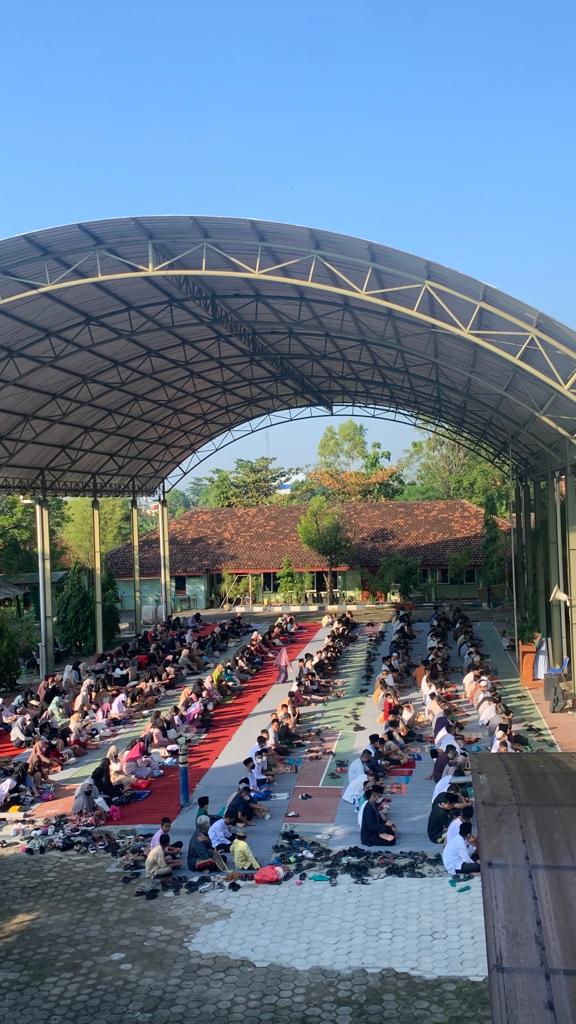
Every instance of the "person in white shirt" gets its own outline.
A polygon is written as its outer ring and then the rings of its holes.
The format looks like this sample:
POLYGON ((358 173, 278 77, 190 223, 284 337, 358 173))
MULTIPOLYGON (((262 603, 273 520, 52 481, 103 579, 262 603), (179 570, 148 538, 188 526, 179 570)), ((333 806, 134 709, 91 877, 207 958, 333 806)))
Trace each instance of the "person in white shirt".
POLYGON ((449 825, 446 834, 446 843, 460 834, 460 827, 462 823, 466 821, 471 822, 474 814, 474 809, 471 805, 466 807, 462 808, 459 814, 449 825))
POLYGON ((449 787, 452 783, 452 773, 448 773, 450 774, 443 775, 435 786, 433 791, 432 798, 431 802, 433 803, 436 798, 439 794, 447 792, 449 787))
POLYGON ((364 749, 359 757, 354 759, 350 764, 348 768, 348 780, 351 784, 359 775, 365 775, 366 766, 372 759, 372 754, 370 750, 364 749))
POLYGON ((121 692, 113 701, 111 707, 111 716, 117 718, 123 717, 126 713, 126 707, 127 695, 125 692, 121 692))
POLYGON ((462 754, 462 750, 460 746, 453 735, 447 732, 441 739, 435 741, 435 745, 437 749, 446 750, 447 747, 451 745, 455 747, 458 753, 462 754))
POLYGON ((449 841, 447 841, 442 854, 442 858, 445 869, 449 874, 453 875, 459 872, 467 874, 479 873, 481 869, 478 861, 472 859, 473 846, 470 840, 472 827, 468 820, 460 824, 459 833, 449 841))
POLYGON ((214 849, 225 850, 229 849, 232 839, 233 834, 230 827, 233 823, 234 819, 232 815, 225 814, 223 818, 217 819, 210 827, 208 831, 208 835, 211 845, 214 849))

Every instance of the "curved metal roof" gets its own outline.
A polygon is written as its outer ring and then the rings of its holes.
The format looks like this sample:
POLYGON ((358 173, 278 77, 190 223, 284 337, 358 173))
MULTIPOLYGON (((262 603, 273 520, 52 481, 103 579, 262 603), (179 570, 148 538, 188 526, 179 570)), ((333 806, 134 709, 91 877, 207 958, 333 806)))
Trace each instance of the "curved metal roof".
POLYGON ((0 241, 0 488, 66 493, 153 493, 187 456, 249 421, 289 410, 367 407, 392 416, 404 414, 451 432, 496 461, 511 456, 519 471, 561 465, 576 433, 576 332, 493 288, 434 263, 371 242, 313 229, 252 220, 196 217, 145 217, 75 224, 0 241))

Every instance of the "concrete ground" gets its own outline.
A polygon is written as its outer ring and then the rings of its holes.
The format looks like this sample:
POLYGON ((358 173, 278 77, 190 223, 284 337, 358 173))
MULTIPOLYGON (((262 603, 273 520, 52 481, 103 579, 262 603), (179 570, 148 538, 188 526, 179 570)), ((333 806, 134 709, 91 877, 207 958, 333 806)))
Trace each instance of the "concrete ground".
MULTIPOLYGON (((351 890, 276 888, 245 887, 238 893, 163 895, 152 903, 133 896, 134 886, 120 884, 121 869, 105 855, 50 854, 28 858, 10 849, 0 851, 3 899, 0 911, 0 1022, 102 1024, 151 1021, 155 1024, 212 1024, 216 1021, 300 1024, 312 1020, 329 1024, 375 1024, 388 1020, 403 1024, 459 1024, 463 1019, 485 1024, 490 1020, 486 984, 452 976, 449 952, 441 961, 444 974, 430 979, 409 972, 415 949, 439 948, 445 899, 463 900, 447 890, 435 904, 436 932, 423 928, 409 901, 402 918, 396 916, 386 881, 351 890), (349 940, 355 914, 370 934, 371 958, 365 969, 349 940), (256 964, 253 958, 264 920, 275 921, 274 945, 256 964), (332 932, 341 936, 339 960, 327 961, 328 939, 332 932), (385 967, 392 950, 397 969, 385 967)), ((469 905, 460 903, 461 931, 466 930, 469 905)))

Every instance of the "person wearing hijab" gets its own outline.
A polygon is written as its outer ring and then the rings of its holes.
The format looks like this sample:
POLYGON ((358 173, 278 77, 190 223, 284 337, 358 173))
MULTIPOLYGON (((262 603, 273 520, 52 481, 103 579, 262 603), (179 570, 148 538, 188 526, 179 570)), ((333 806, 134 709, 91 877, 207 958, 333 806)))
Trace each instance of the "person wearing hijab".
POLYGON ((105 757, 101 761, 97 768, 93 771, 91 777, 98 790, 108 802, 121 795, 124 789, 122 785, 112 783, 109 758, 105 757))
POLYGON ((121 758, 121 766, 126 775, 133 775, 137 778, 149 778, 152 774, 153 770, 149 763, 148 753, 146 740, 141 737, 137 740, 135 744, 124 753, 121 758))
POLYGON ((110 777, 113 785, 127 788, 136 781, 136 776, 128 774, 124 771, 121 762, 119 752, 117 746, 111 745, 105 755, 109 762, 110 773, 110 777))
POLYGON ((92 778, 81 783, 74 792, 74 799, 71 811, 71 815, 93 815, 99 808, 96 801, 101 799, 101 795, 97 787, 92 778))

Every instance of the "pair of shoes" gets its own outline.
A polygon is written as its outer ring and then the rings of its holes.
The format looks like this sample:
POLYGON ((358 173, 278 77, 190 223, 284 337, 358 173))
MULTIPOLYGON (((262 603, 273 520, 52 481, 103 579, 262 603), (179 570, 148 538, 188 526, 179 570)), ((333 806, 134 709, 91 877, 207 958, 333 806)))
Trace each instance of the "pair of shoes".
POLYGON ((311 795, 307 793, 301 793, 298 798, 301 800, 307 800, 312 799, 311 795))

